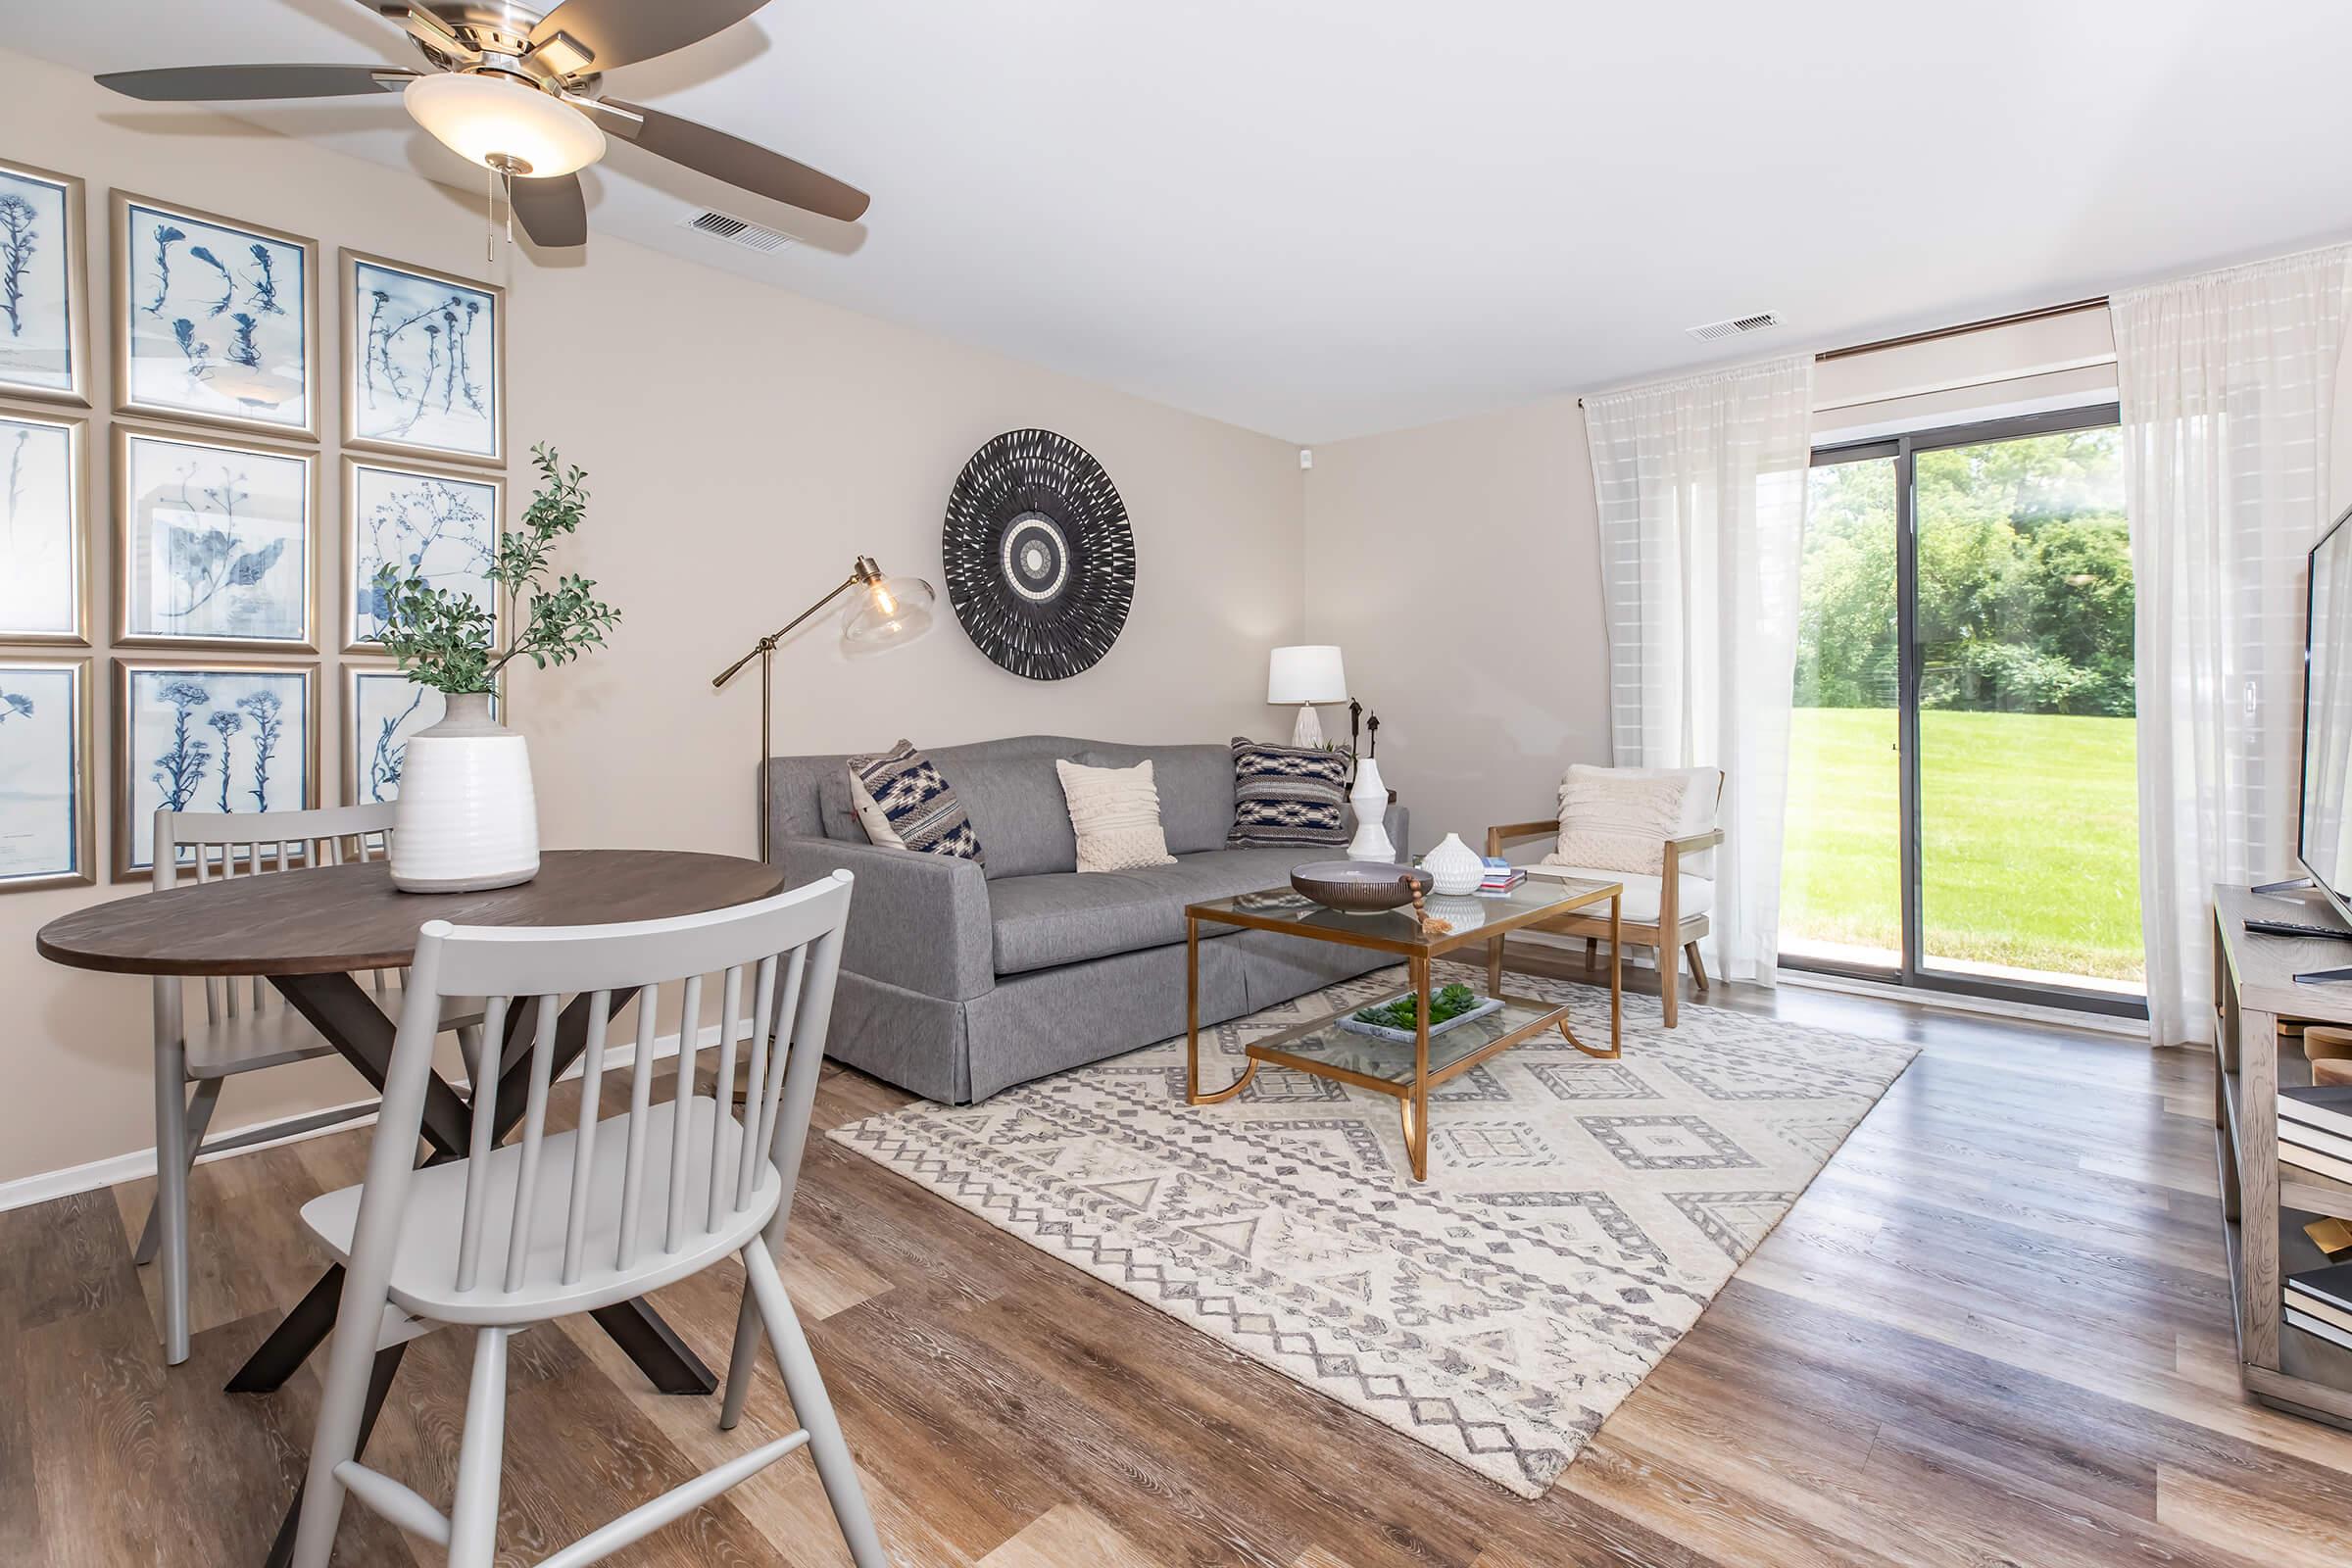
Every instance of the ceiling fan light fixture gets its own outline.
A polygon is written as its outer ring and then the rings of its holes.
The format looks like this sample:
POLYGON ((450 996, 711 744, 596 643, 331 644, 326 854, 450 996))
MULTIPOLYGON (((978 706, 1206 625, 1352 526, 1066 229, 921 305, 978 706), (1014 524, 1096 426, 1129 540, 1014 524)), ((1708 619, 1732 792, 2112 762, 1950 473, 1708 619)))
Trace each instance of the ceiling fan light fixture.
POLYGON ((439 74, 416 77, 403 90, 404 104, 411 116, 441 143, 475 165, 534 178, 550 178, 571 173, 603 158, 607 143, 604 132, 574 108, 538 89, 490 74, 439 74))

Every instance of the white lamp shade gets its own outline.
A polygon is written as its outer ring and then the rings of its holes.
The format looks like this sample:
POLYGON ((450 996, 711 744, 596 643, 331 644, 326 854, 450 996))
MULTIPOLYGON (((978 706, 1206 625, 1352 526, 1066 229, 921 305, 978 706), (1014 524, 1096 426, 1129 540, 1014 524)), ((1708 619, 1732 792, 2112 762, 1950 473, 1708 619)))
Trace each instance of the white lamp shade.
POLYGON ((1267 703, 1272 704, 1313 704, 1345 702, 1348 698, 1341 649, 1332 645, 1300 645, 1273 649, 1270 659, 1267 703))
POLYGON ((443 74, 416 76, 403 90, 404 105, 413 118, 439 141, 477 166, 493 167, 492 158, 503 157, 528 167, 515 172, 536 179, 568 174, 600 160, 606 151, 606 136, 584 114, 546 92, 490 75, 443 74))

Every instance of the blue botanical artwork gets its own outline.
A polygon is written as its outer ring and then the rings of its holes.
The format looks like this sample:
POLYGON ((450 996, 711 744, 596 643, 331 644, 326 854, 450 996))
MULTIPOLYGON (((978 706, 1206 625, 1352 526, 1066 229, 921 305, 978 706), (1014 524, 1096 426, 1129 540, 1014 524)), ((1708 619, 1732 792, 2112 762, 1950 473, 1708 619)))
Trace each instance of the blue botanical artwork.
POLYGON ((447 708, 442 694, 395 670, 355 669, 351 673, 345 723, 351 728, 347 786, 355 804, 382 804, 397 800, 410 738, 443 719, 447 708))
POLYGON ((128 386, 122 390, 126 404, 143 410, 234 420, 302 432, 312 428, 307 331, 307 253, 304 246, 127 201, 123 229, 125 298, 117 304, 127 345, 128 386))
POLYGON ((214 443, 123 431, 122 493, 117 505, 124 507, 122 634, 128 639, 311 645, 311 462, 306 458, 214 443))
POLYGON ((498 296, 493 292, 373 262, 352 262, 353 296, 346 300, 354 361, 346 389, 348 437, 354 443, 496 462, 501 458, 498 296))
POLYGON ((0 660, 0 887, 79 875, 79 813, 82 809, 79 746, 74 684, 79 677, 77 666, 21 664, 0 660))
POLYGON ((386 614, 385 590, 378 585, 379 569, 389 564, 398 578, 420 577, 432 588, 469 596, 495 618, 499 608, 491 574, 499 526, 500 488, 497 482, 412 471, 353 461, 349 490, 351 547, 345 566, 350 598, 350 641, 355 645, 374 644, 383 630, 386 614))
POLYGON ((53 394, 74 391, 73 312, 83 307, 75 296, 67 241, 68 188, 64 183, 0 167, 0 387, 53 394))
POLYGON ((78 552, 79 513, 72 425, 0 414, 0 637, 73 638, 80 631, 78 552))
POLYGON ((154 811, 159 809, 246 812, 301 808, 311 801, 309 680, 305 671, 191 667, 163 669, 142 667, 128 671, 126 770, 128 787, 129 870, 152 868, 154 811))

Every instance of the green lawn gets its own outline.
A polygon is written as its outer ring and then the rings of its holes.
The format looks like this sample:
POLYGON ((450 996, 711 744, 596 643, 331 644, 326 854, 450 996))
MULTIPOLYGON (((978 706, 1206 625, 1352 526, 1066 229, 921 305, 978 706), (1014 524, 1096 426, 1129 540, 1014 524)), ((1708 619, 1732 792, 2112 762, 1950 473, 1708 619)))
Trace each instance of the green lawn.
MULTIPOLYGON (((2133 721, 2119 717, 1930 711, 1922 713, 1923 895, 1926 956, 2123 981, 2141 980, 2133 721)), ((1899 951, 1897 719, 1891 710, 1799 709, 1794 713, 1781 931, 1784 947, 1797 950, 1809 941, 1899 951)))

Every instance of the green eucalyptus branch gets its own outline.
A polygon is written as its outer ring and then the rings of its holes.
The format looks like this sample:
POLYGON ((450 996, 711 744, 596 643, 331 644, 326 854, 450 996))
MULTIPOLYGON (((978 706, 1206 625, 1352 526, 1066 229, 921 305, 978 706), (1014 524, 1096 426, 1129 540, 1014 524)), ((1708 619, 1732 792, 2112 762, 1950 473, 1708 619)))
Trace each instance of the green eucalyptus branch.
POLYGON ((387 608, 381 642, 410 677, 448 695, 492 692, 497 675, 514 659, 528 659, 538 669, 565 663, 606 645, 620 612, 593 596, 594 582, 576 574, 549 575, 554 540, 576 531, 586 514, 585 470, 565 466, 544 442, 531 450, 541 482, 517 527, 500 532, 490 570, 495 592, 505 592, 520 619, 504 650, 496 648, 494 612, 467 595, 434 588, 416 575, 403 578, 391 564, 381 568, 376 580, 387 608))

